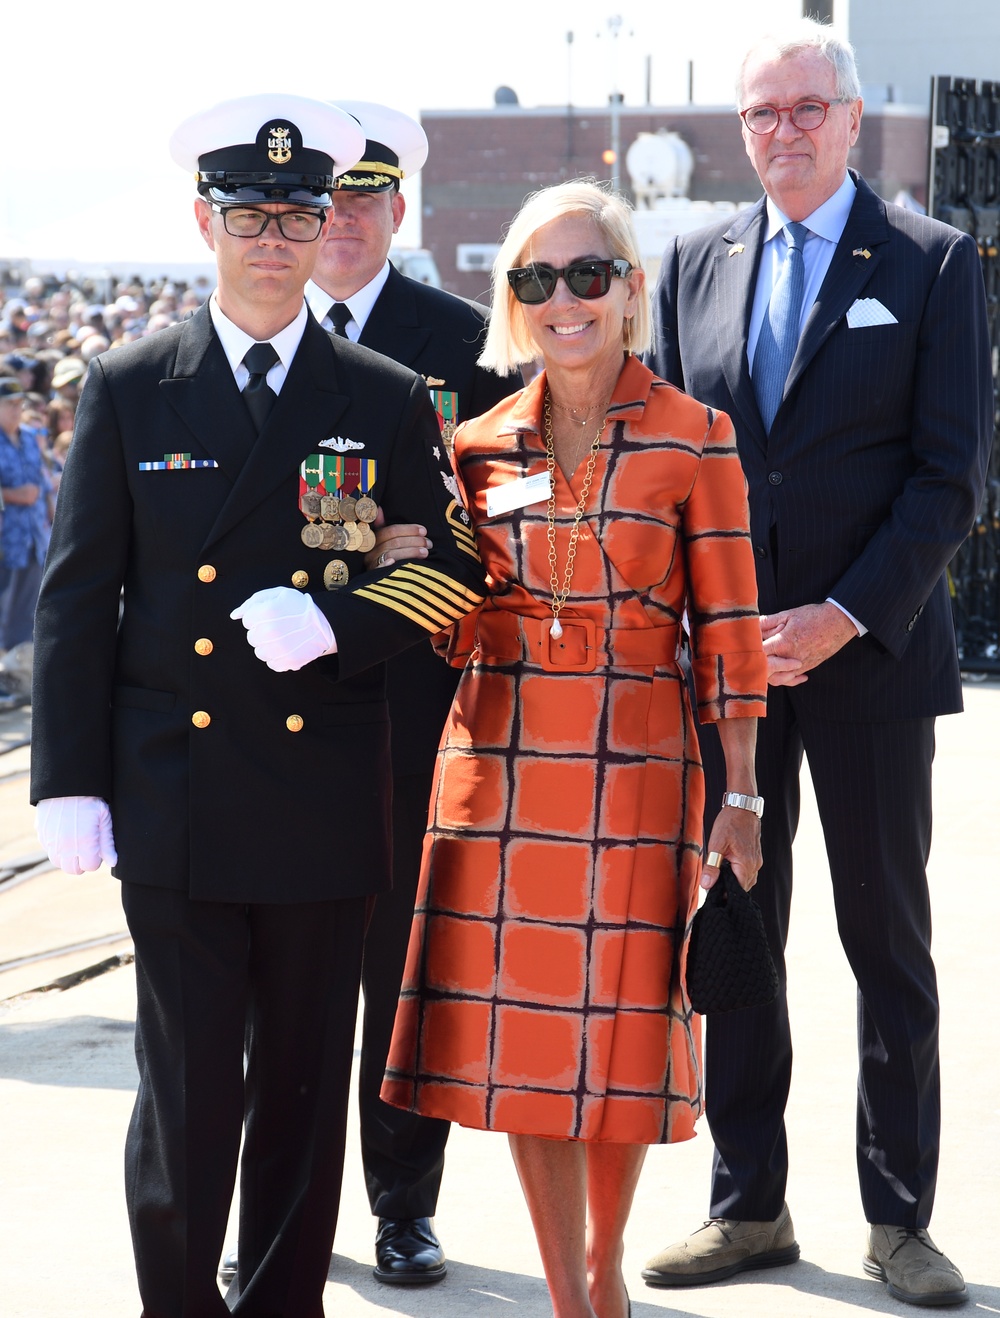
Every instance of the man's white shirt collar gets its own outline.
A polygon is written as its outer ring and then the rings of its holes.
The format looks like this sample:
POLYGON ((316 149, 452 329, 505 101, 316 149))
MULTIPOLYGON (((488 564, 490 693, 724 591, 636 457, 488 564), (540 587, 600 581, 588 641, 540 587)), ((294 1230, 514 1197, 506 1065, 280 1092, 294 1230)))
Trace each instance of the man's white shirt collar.
MULTIPOLYGON (((799 329, 803 331, 846 225, 856 194, 856 187, 849 174, 845 174, 844 182, 824 203, 802 221, 807 230, 807 238, 802 250, 805 277, 801 317, 799 329)), ((789 221, 768 196, 766 200, 766 225, 762 256, 758 270, 748 330, 747 350, 749 363, 753 362, 760 330, 774 286, 778 279, 786 253, 786 241, 781 231, 789 221)))
MULTIPOLYGON (((844 182, 824 203, 802 221, 809 232, 836 244, 842 235, 855 199, 857 189, 849 174, 845 174, 844 182)), ((767 226, 764 241, 768 242, 780 232, 789 221, 768 195, 766 200, 767 226)))
MULTIPOLYGON (((242 390, 250 373, 243 363, 243 358, 251 346, 257 341, 228 318, 218 305, 214 291, 209 301, 209 310, 215 329, 234 375, 238 387, 242 390)), ((267 381, 273 392, 278 393, 299 345, 309 314, 304 301, 297 315, 291 323, 268 340, 278 354, 279 360, 268 373, 267 381)))
MULTIPOLYGON (((348 325, 349 337, 355 338, 359 336, 389 276, 391 263, 387 259, 379 272, 364 286, 345 300, 357 329, 353 335, 349 333, 355 326, 348 325)), ((306 284, 305 293, 306 300, 313 314, 321 324, 329 314, 330 309, 337 300, 311 280, 306 284)))

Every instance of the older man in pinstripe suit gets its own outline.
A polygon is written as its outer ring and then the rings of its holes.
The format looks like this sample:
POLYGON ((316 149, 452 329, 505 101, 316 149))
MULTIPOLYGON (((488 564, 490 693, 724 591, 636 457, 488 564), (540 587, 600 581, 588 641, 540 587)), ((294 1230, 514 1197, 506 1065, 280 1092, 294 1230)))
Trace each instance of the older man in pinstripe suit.
MULTIPOLYGON (((846 162, 860 129, 862 106, 852 50, 819 24, 805 23, 786 39, 764 38, 747 53, 738 83, 744 141, 767 197, 732 223, 676 239, 665 255, 657 296, 658 334, 651 364, 660 375, 733 416, 747 479, 771 692, 757 751, 758 784, 767 804, 763 824, 764 863, 756 889, 783 984, 774 1005, 708 1021, 706 1093, 715 1154, 709 1224, 651 1260, 643 1276, 652 1285, 683 1286, 720 1280, 744 1269, 789 1263, 800 1256, 784 1195, 788 1162, 784 1123, 792 1056, 783 968, 792 886, 791 847, 798 820, 800 765, 807 755, 827 843, 840 936, 857 981, 859 1013, 858 1170, 869 1231, 864 1268, 904 1301, 928 1305, 960 1303, 967 1297, 962 1276, 927 1235, 935 1188, 940 1128, 937 1000, 927 883, 935 716, 961 710, 961 684, 944 570, 979 508, 992 429, 992 396, 983 286, 976 245, 967 235, 882 202, 846 162)), ((718 808, 718 750, 705 736, 708 802, 718 808)))

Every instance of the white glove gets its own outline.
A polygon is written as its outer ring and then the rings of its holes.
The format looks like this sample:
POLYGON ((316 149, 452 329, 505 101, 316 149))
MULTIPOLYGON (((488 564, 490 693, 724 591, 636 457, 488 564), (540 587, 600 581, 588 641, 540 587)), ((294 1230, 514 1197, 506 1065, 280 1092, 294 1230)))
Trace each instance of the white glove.
POLYGON ((275 672, 296 671, 321 656, 336 653, 336 641, 330 624, 309 595, 288 587, 275 587, 256 592, 230 614, 232 619, 242 621, 247 631, 247 639, 259 659, 275 672))
POLYGON ((98 869, 102 862, 114 867, 118 859, 114 841, 110 808, 103 799, 91 795, 42 799, 37 803, 36 828, 39 841, 53 863, 64 872, 77 875, 98 869))

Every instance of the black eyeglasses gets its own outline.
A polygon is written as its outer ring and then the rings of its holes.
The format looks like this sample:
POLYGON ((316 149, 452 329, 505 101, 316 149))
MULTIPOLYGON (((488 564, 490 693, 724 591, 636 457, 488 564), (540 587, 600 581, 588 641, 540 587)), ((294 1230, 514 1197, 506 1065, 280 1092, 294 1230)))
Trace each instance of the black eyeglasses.
POLYGON ((275 214, 252 208, 236 206, 226 207, 213 203, 212 209, 222 215, 226 232, 233 236, 245 238, 255 238, 263 234, 271 222, 275 222, 282 237, 292 242, 313 242, 319 237, 327 213, 323 209, 282 212, 275 214))
POLYGON ((800 101, 791 106, 780 107, 768 104, 753 105, 739 112, 748 130, 757 135, 769 135, 778 129, 781 113, 788 113, 793 126, 803 131, 814 131, 824 123, 831 105, 850 103, 851 98, 839 98, 830 102, 813 99, 800 101))
POLYGON ((559 277, 563 278, 571 293, 576 297, 587 300, 604 297, 610 289, 612 277, 625 278, 632 272, 633 267, 626 259, 587 259, 574 262, 560 270, 545 264, 535 264, 522 268, 513 268, 507 271, 508 281, 516 299, 523 304, 538 304, 546 302, 553 296, 559 277))

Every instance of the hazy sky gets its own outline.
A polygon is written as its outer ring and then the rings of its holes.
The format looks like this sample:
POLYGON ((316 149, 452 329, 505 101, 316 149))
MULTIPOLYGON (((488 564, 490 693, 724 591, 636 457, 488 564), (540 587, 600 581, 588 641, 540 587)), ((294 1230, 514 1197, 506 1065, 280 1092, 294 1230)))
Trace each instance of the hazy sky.
MULTIPOLYGON (((645 103, 648 56, 652 102, 663 105, 687 99, 688 60, 694 60, 694 99, 703 104, 730 104, 736 61, 752 32, 798 15, 801 0, 760 0, 755 7, 733 0, 694 4, 689 0, 633 0, 631 4, 513 0, 494 6, 463 0, 427 0, 395 6, 410 19, 391 18, 388 6, 369 2, 294 6, 259 3, 213 5, 202 0, 170 0, 159 6, 140 6, 133 0, 104 0, 98 5, 59 13, 41 7, 6 51, 0 91, 5 134, 5 176, 0 195, 0 256, 202 260, 206 254, 191 219, 192 182, 171 162, 166 145, 174 126, 191 112, 219 100, 260 90, 293 90, 318 97, 381 100, 417 116, 422 109, 488 108, 498 85, 513 87, 523 105, 603 105, 616 85, 630 105, 645 103), (608 24, 615 14, 622 19, 615 38, 608 24)), ((417 241, 415 224, 405 236, 417 241)))

